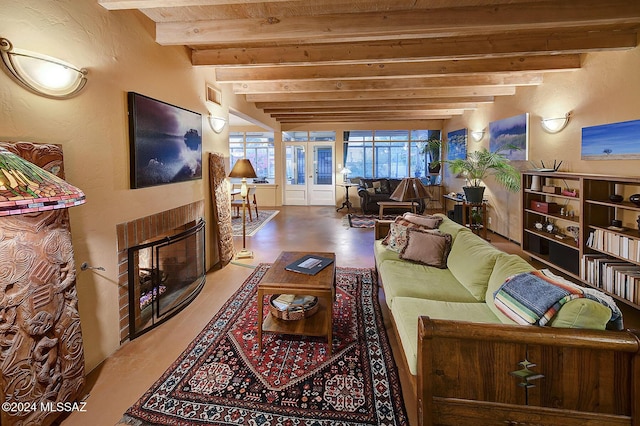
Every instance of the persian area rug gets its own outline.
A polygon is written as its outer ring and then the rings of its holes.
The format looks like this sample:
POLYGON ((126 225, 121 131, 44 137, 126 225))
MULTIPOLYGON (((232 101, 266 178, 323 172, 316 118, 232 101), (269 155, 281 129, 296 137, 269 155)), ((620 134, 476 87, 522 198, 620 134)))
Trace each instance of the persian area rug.
MULTIPOLYGON (((345 217, 349 227, 358 228, 374 228, 375 220, 379 219, 379 215, 375 214, 359 215, 353 214, 349 214, 345 217)), ((383 220, 393 220, 399 215, 383 215, 383 220)))
POLYGON ((226 303, 200 334, 154 385, 124 415, 122 423, 140 426, 157 425, 260 425, 268 426, 408 425, 397 369, 385 331, 378 298, 377 274, 371 269, 338 268, 333 323, 334 338, 333 355, 328 357, 326 337, 285 336, 263 332, 263 352, 259 352, 256 336, 257 314, 257 285, 268 269, 269 264, 260 264, 244 284, 226 303))
MULTIPOLYGON (((279 211, 273 210, 259 210, 257 220, 255 217, 255 210, 253 210, 254 217, 253 221, 249 221, 249 216, 247 211, 246 218, 246 236, 253 236, 272 219, 279 213, 279 211)), ((232 217, 232 222, 233 236, 242 236, 242 212, 240 212, 240 217, 232 217)))

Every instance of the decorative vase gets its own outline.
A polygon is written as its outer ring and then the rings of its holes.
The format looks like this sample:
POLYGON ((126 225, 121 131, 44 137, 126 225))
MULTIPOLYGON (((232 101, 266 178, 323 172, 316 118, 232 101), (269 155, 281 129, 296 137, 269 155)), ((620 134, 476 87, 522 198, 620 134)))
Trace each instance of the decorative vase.
POLYGON ((439 174, 441 169, 441 164, 439 163, 435 164, 429 163, 428 166, 428 170, 430 174, 439 174))
POLYGON ((618 194, 613 194, 609 196, 610 201, 615 203, 619 203, 623 201, 623 196, 618 194))
POLYGON ((629 197, 629 201, 638 206, 640 206, 640 194, 634 194, 629 197))
POLYGON ((532 175, 534 176, 531 176, 531 185, 530 190, 535 191, 541 191, 541 181, 540 176, 536 175, 532 175))
POLYGON ((483 196, 485 188, 484 186, 464 186, 463 189, 465 194, 466 200, 469 203, 477 204, 481 204, 483 200, 483 196))

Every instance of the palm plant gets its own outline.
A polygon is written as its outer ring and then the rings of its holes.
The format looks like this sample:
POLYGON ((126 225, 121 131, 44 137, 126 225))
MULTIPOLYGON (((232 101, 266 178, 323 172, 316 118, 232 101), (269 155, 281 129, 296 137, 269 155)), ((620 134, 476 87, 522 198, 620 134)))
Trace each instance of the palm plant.
POLYGON ((480 187, 483 180, 492 174, 498 182, 511 192, 516 192, 520 190, 521 181, 520 172, 511 165, 508 158, 498 151, 492 152, 483 147, 482 149, 468 153, 467 159, 444 160, 450 167, 452 173, 462 175, 467 181, 469 186, 474 187, 480 187))

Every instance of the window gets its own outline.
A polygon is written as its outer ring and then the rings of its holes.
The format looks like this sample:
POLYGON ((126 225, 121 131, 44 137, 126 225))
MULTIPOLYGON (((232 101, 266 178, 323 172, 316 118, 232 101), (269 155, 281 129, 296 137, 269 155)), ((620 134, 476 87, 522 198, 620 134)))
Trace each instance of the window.
POLYGON ((373 178, 377 177, 392 178, 401 178, 409 176, 424 177, 428 175, 426 164, 430 159, 427 154, 421 152, 424 146, 424 141, 431 136, 440 137, 440 131, 424 130, 377 130, 373 131, 347 131, 344 135, 344 165, 351 171, 350 175, 356 177, 373 178))
POLYGON ((250 160, 259 179, 275 179, 275 160, 274 137, 273 132, 231 132, 229 136, 230 157, 231 169, 238 159, 246 158, 250 160))

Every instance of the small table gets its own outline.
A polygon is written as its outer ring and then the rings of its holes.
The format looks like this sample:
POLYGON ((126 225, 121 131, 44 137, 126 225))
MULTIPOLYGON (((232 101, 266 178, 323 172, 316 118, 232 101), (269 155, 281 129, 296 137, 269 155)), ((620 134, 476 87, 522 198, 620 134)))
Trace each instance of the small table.
POLYGON ((469 203, 465 201, 462 204, 462 225, 467 227, 475 233, 488 241, 490 241, 487 237, 487 202, 477 203, 469 203), (472 216, 473 211, 478 212, 481 216, 482 223, 475 223, 472 216), (466 223, 468 219, 470 223, 466 223))
POLYGON ((341 204, 343 205, 335 210, 338 211, 346 207, 348 212, 349 212, 352 206, 349 195, 349 188, 354 186, 358 186, 358 184, 350 183, 337 184, 345 188, 345 201, 341 204))
POLYGON ((382 220, 384 215, 384 209, 399 209, 403 208, 412 212, 416 214, 416 210, 417 202, 409 202, 387 201, 381 201, 376 203, 379 205, 379 219, 382 220))
POLYGON ((258 315, 257 332, 260 353, 262 349, 262 331, 283 334, 315 336, 327 336, 328 344, 328 355, 331 356, 333 343, 332 328, 333 304, 335 297, 335 253, 313 252, 285 252, 281 254, 262 279, 258 285, 257 296, 258 315), (299 320, 282 320, 269 315, 265 318, 263 317, 264 307, 264 297, 269 294, 292 294, 318 296, 319 309, 315 314, 307 318, 299 320), (309 275, 288 271, 284 268, 289 264, 301 258, 306 255, 315 255, 334 259, 333 263, 323 269, 315 275, 309 275))

